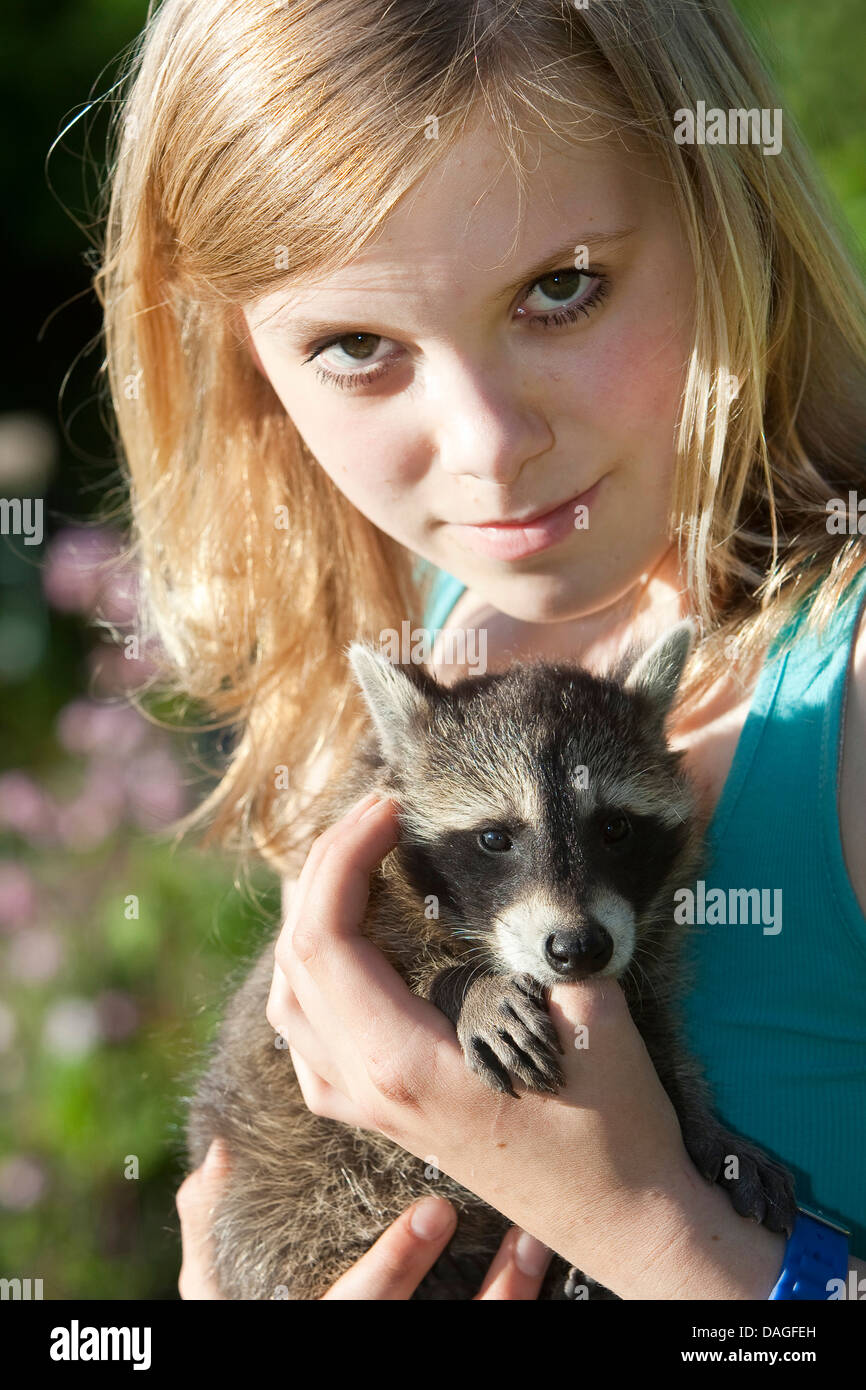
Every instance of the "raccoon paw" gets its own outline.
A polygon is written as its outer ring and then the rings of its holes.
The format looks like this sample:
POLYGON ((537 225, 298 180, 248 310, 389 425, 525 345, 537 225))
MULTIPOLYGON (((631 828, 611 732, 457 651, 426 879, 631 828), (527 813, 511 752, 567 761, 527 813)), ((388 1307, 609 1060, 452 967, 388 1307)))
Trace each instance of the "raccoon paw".
POLYGON ((511 1076, 533 1091, 555 1093, 564 1083, 565 1078, 553 1052, 563 1053, 553 1024, 548 1014, 541 987, 530 975, 522 974, 517 976, 489 975, 473 979, 464 997, 457 1025, 457 1032, 468 1067, 494 1090, 515 1096, 511 1076))
POLYGON ((755 1146, 726 1130, 712 1130, 685 1143, 694 1164, 708 1181, 716 1182, 728 1192, 735 1210, 741 1215, 762 1224, 772 1231, 790 1236, 796 1217, 796 1201, 793 1178, 783 1167, 755 1146), (732 1160, 736 1160, 733 1175, 725 1176, 732 1160))

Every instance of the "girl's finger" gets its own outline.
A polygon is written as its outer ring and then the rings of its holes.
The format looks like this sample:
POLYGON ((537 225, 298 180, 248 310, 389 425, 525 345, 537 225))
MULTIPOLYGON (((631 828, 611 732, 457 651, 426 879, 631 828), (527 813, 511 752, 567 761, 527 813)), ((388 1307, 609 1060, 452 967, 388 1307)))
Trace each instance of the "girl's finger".
MULTIPOLYGON (((340 898, 339 926, 344 930, 356 929, 368 901, 370 876, 397 841, 398 829, 395 803, 389 798, 374 800, 357 819, 340 821, 323 837, 319 856, 306 888, 302 912, 297 913, 296 936, 306 927, 311 905, 320 910, 323 882, 335 879, 340 898)), ((325 894, 325 903, 333 890, 327 883, 325 894)))
POLYGON ((316 1071, 332 1084, 338 1084, 338 1079, 326 1071, 328 1055, 312 1029, 294 990, 286 978, 281 968, 278 964, 274 969, 266 1009, 266 1018, 275 1035, 274 1042, 275 1047, 297 1048, 316 1071))
POLYGON ((475 1301, 528 1301, 537 1299, 553 1253, 548 1247, 518 1227, 512 1227, 506 1234, 483 1282, 475 1301))
POLYGON ((344 828, 319 861, 318 873, 304 895, 287 955, 276 962, 286 977, 314 1038, 326 1041, 330 1053, 320 1068, 321 1042, 307 1059, 315 1073, 364 1111, 363 1127, 382 1129, 379 1100, 387 1093, 398 1106, 389 1105, 388 1114, 405 1119, 406 1111, 392 1087, 394 1068, 400 1073, 399 1086, 415 1106, 431 1076, 431 1039, 442 1043, 454 1067, 462 1067, 462 1058, 452 1024, 431 1003, 415 995, 375 944, 361 934, 373 870, 396 841, 397 829, 393 803, 388 800, 372 805, 354 824, 344 828), (418 1046, 412 1053, 406 1046, 406 1035, 418 1037, 418 1046))
POLYGON ((289 1050, 303 1098, 308 1108, 312 1113, 323 1117, 340 1121, 348 1125, 365 1128, 365 1117, 340 1090, 324 1079, 304 1058, 293 1046, 289 1050))
MULTIPOLYGON (((279 966, 275 966, 271 989, 266 1009, 266 1016, 275 1033, 274 1047, 289 1050, 307 1106, 316 1113, 335 1118, 343 1117, 331 1112, 337 1109, 348 1114, 344 1082, 333 1064, 332 1049, 325 1045, 308 1022, 294 992, 288 984, 279 966), (317 1101, 327 1097, 331 1107, 327 1110, 320 1110, 317 1101), (332 1105, 329 1094, 342 1096, 343 1106, 335 1098, 332 1105)), ((358 1119, 347 1120, 348 1123, 361 1123, 358 1119)))
POLYGON ((400 1216, 350 1270, 339 1279, 325 1295, 323 1299, 398 1301, 407 1301, 443 1251, 456 1226, 456 1211, 444 1198, 429 1196, 420 1200, 400 1216))
POLYGON ((211 1213, 229 1173, 229 1160, 227 1148, 221 1140, 214 1139, 201 1166, 188 1175, 178 1190, 175 1200, 180 1220, 182 1245, 182 1264, 178 1281, 179 1294, 183 1300, 219 1300, 223 1297, 218 1288, 212 1270, 212 1249, 210 1235, 210 1223, 211 1213))
POLYGON ((298 906, 309 883, 315 875, 322 858, 333 841, 338 838, 345 828, 356 823, 370 809, 382 800, 378 792, 371 792, 362 798, 330 827, 315 839, 305 860, 295 886, 289 911, 283 928, 293 926, 298 906))
POLYGON ((298 961, 298 944, 308 936, 312 918, 313 926, 325 914, 329 920, 349 916, 351 925, 342 929, 358 930, 368 902, 370 875, 396 842, 397 830, 393 801, 371 798, 365 810, 361 802, 349 816, 341 819, 316 841, 307 858, 291 897, 291 905, 275 947, 275 960, 292 984, 298 961), (335 882, 340 890, 340 902, 333 902, 335 882))
POLYGON ((322 1024, 331 1036, 337 1019, 346 1035, 361 1040, 375 1027, 378 1042, 387 1047, 397 1035, 405 1037, 407 1025, 416 1025, 423 1020, 446 1020, 431 1005, 414 995, 380 950, 359 932, 368 901, 370 875, 396 841, 397 832, 392 803, 386 800, 371 807, 355 825, 346 828, 323 855, 317 876, 308 889, 291 941, 292 966, 278 958, 313 1029, 322 1024), (370 999, 376 999, 376 1010, 370 1010, 370 999))

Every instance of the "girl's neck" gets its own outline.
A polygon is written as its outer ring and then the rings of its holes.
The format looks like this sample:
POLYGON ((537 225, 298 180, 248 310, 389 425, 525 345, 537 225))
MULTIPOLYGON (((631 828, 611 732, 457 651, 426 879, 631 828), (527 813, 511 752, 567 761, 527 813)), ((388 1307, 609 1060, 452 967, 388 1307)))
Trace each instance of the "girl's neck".
POLYGON ((638 582, 619 599, 595 613, 553 626, 560 629, 567 648, 584 665, 598 674, 608 670, 630 645, 645 647, 675 623, 689 615, 690 611, 686 585, 680 571, 676 546, 672 545, 652 570, 640 576, 638 582))
POLYGON ((680 573, 676 546, 672 545, 652 570, 641 576, 635 585, 614 602, 588 615, 549 623, 534 623, 508 617, 468 589, 461 597, 447 619, 450 628, 487 628, 496 653, 509 652, 511 659, 538 657, 579 663, 598 674, 606 672, 632 643, 642 647, 690 612, 685 582, 680 573))

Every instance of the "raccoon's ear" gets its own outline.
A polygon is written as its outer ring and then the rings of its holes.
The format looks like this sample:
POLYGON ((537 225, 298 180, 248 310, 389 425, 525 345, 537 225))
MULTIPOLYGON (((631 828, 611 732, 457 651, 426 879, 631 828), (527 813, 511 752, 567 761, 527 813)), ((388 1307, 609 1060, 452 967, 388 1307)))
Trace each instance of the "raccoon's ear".
POLYGON ((678 623, 656 640, 634 663, 624 681, 624 689, 642 694, 649 698, 660 721, 663 721, 673 703, 685 665, 697 637, 697 625, 689 618, 678 623))
POLYGON ((422 671, 414 667, 396 666, 371 644, 353 641, 348 648, 348 657, 372 718, 384 757, 392 764, 405 757, 412 723, 429 708, 428 687, 433 684, 422 671))

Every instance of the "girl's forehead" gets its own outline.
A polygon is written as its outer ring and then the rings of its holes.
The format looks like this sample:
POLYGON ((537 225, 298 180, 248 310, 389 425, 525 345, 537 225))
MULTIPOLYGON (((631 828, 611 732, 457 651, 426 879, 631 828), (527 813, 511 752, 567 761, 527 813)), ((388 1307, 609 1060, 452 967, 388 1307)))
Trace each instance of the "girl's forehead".
POLYGON ((531 273, 537 263, 562 252, 562 265, 575 260, 578 246, 586 246, 589 254, 623 240, 651 222, 665 206, 665 186, 647 156, 626 152, 613 140, 566 142, 546 134, 527 142, 521 179, 505 156, 502 143, 488 124, 464 133, 382 220, 374 236, 357 252, 284 285, 258 300, 251 313, 253 325, 281 327, 281 308, 320 293, 400 291, 401 287, 418 292, 426 278, 437 295, 458 277, 481 272, 503 279, 503 294, 510 288, 509 271, 531 273))
POLYGON ((442 155, 390 212, 380 227, 376 242, 416 237, 420 226, 429 224, 449 233, 451 241, 473 222, 505 219, 510 233, 519 211, 526 221, 536 210, 543 213, 567 205, 572 214, 576 203, 583 203, 588 214, 592 200, 629 200, 632 170, 641 167, 638 155, 627 156, 614 141, 564 141, 549 134, 529 136, 522 155, 520 178, 506 154, 499 136, 488 124, 468 131, 442 155))

